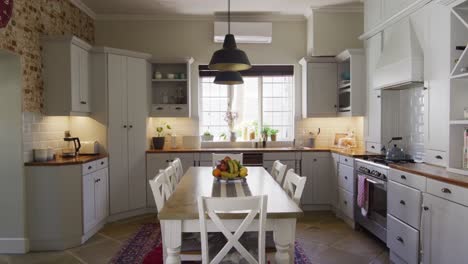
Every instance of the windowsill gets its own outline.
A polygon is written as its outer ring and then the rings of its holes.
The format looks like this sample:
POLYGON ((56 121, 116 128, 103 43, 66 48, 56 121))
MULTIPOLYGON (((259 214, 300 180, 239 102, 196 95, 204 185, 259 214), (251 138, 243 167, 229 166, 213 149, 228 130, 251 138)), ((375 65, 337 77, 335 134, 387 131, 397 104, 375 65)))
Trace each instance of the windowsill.
MULTIPOLYGON (((213 141, 209 142, 201 142, 201 148, 250 148, 255 147, 254 144, 258 141, 239 141, 235 142, 223 141, 213 141)), ((267 147, 291 147, 294 145, 292 141, 267 141, 267 147)))

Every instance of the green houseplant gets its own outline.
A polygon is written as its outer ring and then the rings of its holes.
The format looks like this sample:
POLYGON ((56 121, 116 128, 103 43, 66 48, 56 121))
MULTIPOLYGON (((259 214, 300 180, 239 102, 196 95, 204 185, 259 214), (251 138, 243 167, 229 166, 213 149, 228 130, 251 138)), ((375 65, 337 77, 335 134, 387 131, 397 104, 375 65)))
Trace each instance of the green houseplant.
POLYGON ((213 141, 214 137, 213 134, 212 134, 208 131, 206 131, 202 136, 202 141, 208 142, 213 141))
POLYGON ((269 132, 269 136, 270 134, 271 141, 276 141, 277 139, 277 133, 280 131, 276 129, 270 129, 269 132))
POLYGON ((170 133, 169 132, 172 129, 170 125, 166 123, 164 123, 157 127, 156 126, 156 130, 157 136, 152 138, 153 147, 154 149, 158 149, 160 150, 164 148, 165 142, 165 135, 170 133), (165 132, 166 129, 168 132, 165 132))

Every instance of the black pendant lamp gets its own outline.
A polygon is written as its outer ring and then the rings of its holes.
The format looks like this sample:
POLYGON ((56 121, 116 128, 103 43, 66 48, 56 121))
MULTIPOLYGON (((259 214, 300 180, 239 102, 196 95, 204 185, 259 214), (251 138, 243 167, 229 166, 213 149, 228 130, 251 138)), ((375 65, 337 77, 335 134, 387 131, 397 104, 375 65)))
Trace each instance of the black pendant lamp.
POLYGON ((248 58, 245 52, 237 48, 235 37, 230 32, 230 0, 228 0, 228 33, 225 37, 224 43, 222 49, 217 51, 213 54, 212 58, 209 64, 209 69, 214 70, 226 72, 229 71, 241 71, 250 69, 252 67, 248 58))
POLYGON ((244 83, 243 79, 240 73, 235 71, 221 71, 217 73, 214 82, 215 84, 224 85, 239 85, 244 83))

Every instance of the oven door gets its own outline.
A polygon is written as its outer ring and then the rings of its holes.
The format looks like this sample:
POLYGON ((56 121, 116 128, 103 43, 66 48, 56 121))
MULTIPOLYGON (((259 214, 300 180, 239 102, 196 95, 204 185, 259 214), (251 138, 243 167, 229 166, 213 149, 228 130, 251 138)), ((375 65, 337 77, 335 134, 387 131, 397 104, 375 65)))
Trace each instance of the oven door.
POLYGON ((378 223, 380 225, 386 227, 387 211, 387 182, 381 180, 370 176, 366 176, 367 181, 368 185, 368 194, 369 198, 368 205, 369 203, 368 213, 367 217, 374 222, 378 223))

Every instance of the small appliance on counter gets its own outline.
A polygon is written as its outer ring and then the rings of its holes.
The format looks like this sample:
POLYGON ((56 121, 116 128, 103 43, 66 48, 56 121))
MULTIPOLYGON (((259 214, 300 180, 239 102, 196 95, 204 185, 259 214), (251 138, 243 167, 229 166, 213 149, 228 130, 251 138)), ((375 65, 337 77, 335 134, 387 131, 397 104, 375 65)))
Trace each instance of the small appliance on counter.
POLYGON ((338 148, 351 148, 356 147, 356 141, 355 136, 353 131, 345 133, 336 133, 335 136, 334 142, 334 146, 338 148))
POLYGON ((312 132, 309 132, 307 136, 304 136, 304 141, 303 143, 304 147, 315 148, 316 144, 316 138, 320 135, 321 131, 321 130, 319 127, 318 130, 316 133, 312 132))
POLYGON ((78 154, 81 147, 81 143, 78 137, 72 137, 69 131, 65 131, 65 134, 64 141, 68 143, 68 147, 63 149, 62 152, 62 156, 65 157, 76 157, 78 154))
POLYGON ((96 155, 99 154, 99 142, 97 141, 82 141, 81 143, 81 147, 79 151, 80 154, 92 155, 96 155))

